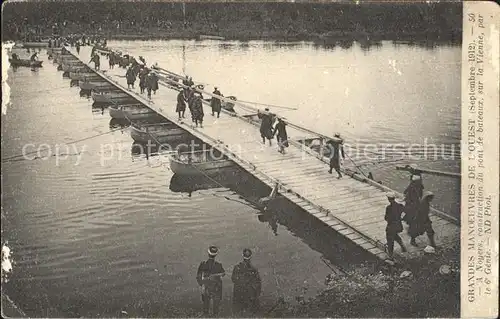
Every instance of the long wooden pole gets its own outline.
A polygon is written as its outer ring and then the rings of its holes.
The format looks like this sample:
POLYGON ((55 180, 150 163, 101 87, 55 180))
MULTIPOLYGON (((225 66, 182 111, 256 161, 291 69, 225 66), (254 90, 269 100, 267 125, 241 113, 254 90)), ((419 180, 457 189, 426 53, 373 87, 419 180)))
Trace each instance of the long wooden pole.
MULTIPOLYGON (((231 103, 236 104, 244 108, 253 112, 260 112, 264 114, 272 114, 269 112, 263 111, 245 104, 238 101, 233 100, 205 91, 195 87, 195 90, 205 95, 211 96, 223 101, 231 103)), ((304 132, 312 134, 325 139, 334 141, 339 142, 343 140, 340 138, 332 137, 321 134, 314 131, 287 121, 287 120, 283 119, 285 123, 291 127, 304 132)), ((184 78, 180 75, 176 74, 172 72, 159 67, 155 67, 156 70, 159 70, 177 77, 180 78, 184 78)), ((169 81, 174 82, 182 87, 186 87, 182 84, 168 79, 162 79, 165 81, 169 81)))
POLYGON ((254 102, 250 101, 237 100, 240 102, 252 104, 257 105, 267 106, 277 108, 292 110, 297 110, 298 108, 282 106, 270 104, 254 102))
POLYGON ((461 178, 461 174, 460 173, 456 173, 443 171, 421 168, 414 166, 407 165, 405 166, 396 166, 396 169, 410 172, 415 173, 423 173, 431 175, 442 176, 457 178, 461 178))

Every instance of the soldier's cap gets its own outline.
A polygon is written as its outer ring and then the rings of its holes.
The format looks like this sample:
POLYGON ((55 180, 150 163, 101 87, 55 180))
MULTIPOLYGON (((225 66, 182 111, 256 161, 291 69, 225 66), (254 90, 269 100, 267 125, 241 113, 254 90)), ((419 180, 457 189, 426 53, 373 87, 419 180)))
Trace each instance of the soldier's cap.
POLYGON ((218 253, 218 248, 215 246, 210 246, 208 250, 208 254, 211 256, 216 256, 218 253))
POLYGON ((395 195, 393 192, 387 192, 386 195, 388 199, 395 199, 396 196, 395 195))
POLYGON ((429 197, 433 198, 431 197, 434 197, 434 194, 432 192, 428 191, 427 191, 423 193, 422 199, 424 199, 429 197))
POLYGON ((243 258, 246 260, 250 259, 252 255, 252 251, 249 249, 247 248, 243 250, 243 258))
POLYGON ((334 137, 340 138, 340 133, 336 133, 335 132, 334 137))
POLYGON ((421 176, 419 175, 412 175, 411 179, 414 181, 422 179, 421 178, 421 176))

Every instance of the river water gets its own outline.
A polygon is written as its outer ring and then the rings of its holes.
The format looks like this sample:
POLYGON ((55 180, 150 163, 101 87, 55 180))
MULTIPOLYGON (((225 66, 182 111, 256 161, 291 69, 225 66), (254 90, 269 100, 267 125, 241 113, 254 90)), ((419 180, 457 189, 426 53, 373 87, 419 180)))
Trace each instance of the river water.
MULTIPOLYGON (((362 254, 291 205, 284 205, 277 213, 278 224, 277 235, 248 202, 267 195, 268 189, 241 171, 226 172, 214 181, 199 181, 197 189, 190 188, 190 182, 172 176, 166 162, 132 153, 132 141, 126 129, 115 129, 106 110, 91 108, 92 101, 79 95, 79 87, 72 87, 42 51, 43 68, 33 72, 28 68, 8 69, 11 103, 2 116, 2 242, 7 241, 13 258, 13 271, 4 289, 13 301, 30 316, 112 316, 157 317, 194 315, 200 310, 201 302, 195 278, 197 266, 205 257, 208 244, 216 244, 221 248, 220 259, 229 274, 240 258, 242 249, 248 247, 254 250, 253 262, 260 271, 263 281, 262 305, 270 309, 279 297, 290 299, 300 294, 313 295, 323 288, 325 276, 331 271, 322 258, 346 270, 363 262, 362 254), (47 151, 40 158, 27 160, 19 156, 24 146, 29 152, 46 143, 54 153, 55 145, 84 140, 59 149, 59 153, 68 154, 67 158, 46 157, 47 151), (112 151, 101 145, 113 145, 112 151)), ((355 45, 348 49, 319 47, 304 43, 222 42, 210 41, 109 41, 108 46, 136 55, 143 55, 149 64, 154 63, 178 73, 185 72, 211 89, 215 83, 225 95, 235 95, 241 100, 293 107, 299 110, 272 109, 294 122, 329 135, 340 131, 349 144, 379 146, 386 143, 423 144, 424 140, 444 147, 446 158, 418 159, 417 164, 431 168, 459 172, 459 154, 450 159, 451 149, 460 143, 460 48, 449 46, 426 48, 388 43, 367 50, 355 45)), ((459 216, 459 181, 426 176, 425 185, 437 193, 436 206, 454 215, 459 216)), ((401 191, 407 182, 407 175, 394 170, 394 162, 363 167, 385 183, 401 191)), ((224 281, 223 315, 230 315, 231 284, 227 276, 224 281)), ((20 57, 29 56, 25 51, 17 50, 20 57)))

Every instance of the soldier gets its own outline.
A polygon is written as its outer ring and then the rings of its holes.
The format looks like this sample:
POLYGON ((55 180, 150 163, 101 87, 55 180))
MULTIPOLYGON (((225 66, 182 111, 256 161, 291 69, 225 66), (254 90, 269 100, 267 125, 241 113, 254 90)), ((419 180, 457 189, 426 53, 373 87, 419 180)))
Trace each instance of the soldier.
POLYGON ((326 143, 330 145, 331 152, 332 151, 330 155, 330 168, 328 172, 332 175, 332 170, 335 169, 338 175, 338 179, 342 178, 342 175, 340 171, 340 157, 341 155, 343 159, 345 159, 345 155, 343 145, 343 141, 340 136, 338 133, 333 136, 339 140, 335 141, 331 140, 326 143))
POLYGON ((126 74, 127 84, 128 85, 128 89, 133 88, 134 88, 134 84, 136 80, 136 75, 132 67, 129 67, 127 70, 126 74))
MULTIPOLYGON (((421 177, 420 175, 412 175, 410 183, 404 192, 405 198, 405 216, 403 220, 410 226, 410 233, 415 226, 414 220, 417 214, 418 208, 420 204, 420 201, 422 197, 424 188, 421 177)), ((416 243, 412 241, 412 245, 416 245, 416 243)))
MULTIPOLYGON (((212 96, 211 102, 212 116, 214 116, 216 112, 217 114, 217 118, 219 118, 221 110, 221 101, 219 98, 213 97, 212 96)), ((219 96, 223 96, 216 86, 212 94, 219 96)))
POLYGON ((243 261, 242 261, 234 267, 231 279, 234 285, 233 292, 233 307, 235 311, 247 310, 253 312, 257 311, 259 306, 259 296, 261 292, 261 279, 258 270, 252 265, 250 260, 253 252, 249 249, 243 249, 243 261))
POLYGON ((180 90, 177 96, 177 101, 176 112, 177 112, 179 116, 179 121, 181 118, 185 118, 186 102, 186 95, 184 90, 180 90))
POLYGON ((31 55, 30 60, 32 62, 33 62, 37 61, 38 57, 38 53, 36 52, 35 52, 31 55))
POLYGON ((196 94, 195 94, 193 98, 193 102, 191 113, 192 111, 192 117, 196 126, 197 127, 198 127, 198 123, 202 128, 203 126, 203 122, 204 114, 202 101, 200 96, 196 94))
POLYGON ((391 259, 393 258, 394 246, 395 241, 400 245, 403 252, 407 251, 404 245, 402 240, 398 234, 402 232, 403 228, 401 218, 404 208, 404 206, 400 204, 395 201, 395 195, 392 193, 388 193, 387 197, 390 204, 386 208, 385 216, 385 220, 387 223, 386 230, 387 248, 388 254, 391 259))
POLYGON ((213 300, 213 315, 215 318, 218 314, 220 302, 222 298, 222 282, 221 277, 225 276, 225 271, 221 263, 214 260, 218 253, 218 248, 214 246, 210 246, 208 250, 208 260, 201 262, 198 269, 196 278, 199 285, 202 289, 203 312, 205 316, 209 316, 210 305, 210 301, 213 300))
POLYGON ((94 62, 95 66, 95 69, 98 70, 100 69, 100 58, 98 54, 94 54, 91 59, 90 62, 94 62))
POLYGON ((139 73, 139 85, 141 94, 143 94, 145 92, 146 86, 146 79, 149 72, 149 71, 150 70, 145 67, 141 69, 141 70, 139 73))
POLYGON ((412 224, 410 224, 410 228, 411 244, 417 246, 415 239, 419 236, 425 233, 427 234, 430 246, 436 249, 436 244, 434 238, 435 233, 432 226, 432 222, 429 217, 430 209, 430 202, 434 199, 434 194, 428 191, 424 193, 424 194, 421 200, 415 217, 412 224))
POLYGON ((279 148, 279 152, 283 154, 285 154, 285 147, 289 146, 286 128, 286 124, 283 120, 283 119, 279 118, 278 121, 277 125, 275 127, 273 133, 273 137, 277 132, 277 140, 279 148))
POLYGON ((261 119, 261 123, 260 130, 262 140, 264 144, 265 144, 266 137, 269 141, 269 145, 271 145, 271 141, 273 137, 273 131, 272 133, 273 127, 273 117, 268 108, 266 108, 265 111, 267 113, 262 113, 258 112, 258 118, 261 119))
POLYGON ((151 98, 151 90, 155 94, 158 89, 158 76, 157 76, 155 71, 150 71, 146 78, 147 95, 150 100, 151 98))

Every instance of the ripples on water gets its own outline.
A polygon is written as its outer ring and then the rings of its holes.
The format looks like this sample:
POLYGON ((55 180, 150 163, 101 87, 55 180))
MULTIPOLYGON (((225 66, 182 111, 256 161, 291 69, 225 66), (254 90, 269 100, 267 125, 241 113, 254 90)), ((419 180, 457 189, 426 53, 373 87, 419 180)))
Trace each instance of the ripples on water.
MULTIPOLYGON (((278 236, 274 236, 270 226, 244 198, 255 201, 270 191, 242 172, 227 172, 215 181, 202 180, 190 181, 174 177, 161 157, 149 157, 133 154, 131 138, 125 128, 70 146, 68 159, 56 164, 56 158, 2 162, 2 236, 8 239, 16 263, 7 291, 27 314, 42 316, 119 316, 123 309, 131 316, 160 316, 193 314, 201 306, 195 278, 196 268, 205 255, 207 244, 215 244, 221 247, 220 259, 228 272, 239 261, 242 248, 249 247, 255 251, 254 262, 263 277, 263 306, 270 307, 280 295, 295 296, 297 287, 308 286, 310 296, 320 289, 329 270, 319 257, 324 256, 343 268, 358 263, 358 252, 306 215, 284 203, 278 213, 278 236), (113 145, 113 157, 101 163, 101 145, 113 145)), ((186 52, 186 70, 197 80, 219 84, 226 95, 235 94, 241 99, 301 107, 299 111, 285 113, 289 119, 327 132, 338 129, 349 139, 370 143, 405 141, 420 137, 423 131, 441 142, 457 143, 459 139, 459 48, 439 48, 433 51, 413 48, 397 51, 389 46, 369 52, 314 49, 307 45, 287 47, 251 43, 247 46, 221 49, 213 42, 199 43, 189 42, 186 52), (396 56, 404 60, 395 64, 403 75, 390 71, 387 60, 396 56), (322 115, 315 119, 308 117, 312 113, 322 115), (430 60, 433 67, 424 65, 430 60)), ((2 159, 20 154, 26 143, 56 145, 108 132, 118 126, 111 121, 105 109, 92 109, 90 100, 80 96, 78 87, 72 87, 42 51, 45 66, 36 73, 25 67, 9 71, 12 104, 2 118, 2 159)), ((175 71, 182 72, 182 42, 114 42, 109 45, 147 58, 175 71)), ((437 192, 437 201, 443 208, 457 208, 460 184, 443 178, 426 177, 426 187, 446 190, 444 196, 437 192)), ((376 178, 400 190, 406 185, 407 176, 388 164, 370 167, 376 178)), ((459 171, 459 161, 425 161, 427 167, 459 171)), ((224 295, 226 312, 229 304, 232 286, 226 276, 224 295)))

